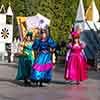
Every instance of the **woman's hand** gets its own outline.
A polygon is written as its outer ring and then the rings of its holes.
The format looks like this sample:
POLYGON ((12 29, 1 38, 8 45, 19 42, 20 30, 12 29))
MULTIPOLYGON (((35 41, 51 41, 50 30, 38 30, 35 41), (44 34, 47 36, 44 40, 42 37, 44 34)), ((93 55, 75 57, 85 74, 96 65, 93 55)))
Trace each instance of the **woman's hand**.
POLYGON ((50 52, 53 53, 55 52, 55 49, 51 48, 50 47, 50 52))
POLYGON ((87 46, 86 45, 83 41, 80 46, 81 46, 82 50, 83 49, 87 46))

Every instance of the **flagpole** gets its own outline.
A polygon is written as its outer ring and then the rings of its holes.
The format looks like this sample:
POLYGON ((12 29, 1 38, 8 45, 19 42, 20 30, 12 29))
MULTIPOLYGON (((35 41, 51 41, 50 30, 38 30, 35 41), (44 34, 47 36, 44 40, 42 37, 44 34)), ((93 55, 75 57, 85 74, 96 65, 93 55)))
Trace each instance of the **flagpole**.
POLYGON ((20 32, 19 31, 20 35, 20 40, 23 41, 23 36, 22 38, 23 34, 21 23, 21 19, 19 17, 19 26, 18 24, 19 28, 20 32))

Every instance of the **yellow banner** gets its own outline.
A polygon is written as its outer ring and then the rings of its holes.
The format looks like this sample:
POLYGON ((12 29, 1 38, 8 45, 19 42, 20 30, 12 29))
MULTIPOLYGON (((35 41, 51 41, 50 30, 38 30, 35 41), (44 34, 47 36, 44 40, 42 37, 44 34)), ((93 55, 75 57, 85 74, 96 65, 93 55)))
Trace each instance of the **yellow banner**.
POLYGON ((19 26, 19 31, 21 39, 23 39, 26 35, 26 30, 27 32, 26 25, 26 18, 28 17, 18 16, 17 18, 18 28, 19 26))

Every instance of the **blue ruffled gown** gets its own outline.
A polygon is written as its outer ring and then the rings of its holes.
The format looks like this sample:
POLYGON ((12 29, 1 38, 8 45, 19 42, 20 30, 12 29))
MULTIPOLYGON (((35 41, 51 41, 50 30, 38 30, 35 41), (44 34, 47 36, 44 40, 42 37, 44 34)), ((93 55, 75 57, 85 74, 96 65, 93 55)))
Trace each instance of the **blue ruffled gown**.
POLYGON ((31 77, 29 77, 33 80, 38 81, 49 82, 51 80, 52 76, 52 70, 53 66, 52 59, 52 55, 50 51, 50 48, 54 48, 52 49, 56 48, 56 43, 52 39, 48 37, 49 38, 44 39, 46 40, 39 39, 35 40, 34 44, 33 45, 33 49, 39 51, 39 52, 36 59, 34 65, 33 63, 31 77))

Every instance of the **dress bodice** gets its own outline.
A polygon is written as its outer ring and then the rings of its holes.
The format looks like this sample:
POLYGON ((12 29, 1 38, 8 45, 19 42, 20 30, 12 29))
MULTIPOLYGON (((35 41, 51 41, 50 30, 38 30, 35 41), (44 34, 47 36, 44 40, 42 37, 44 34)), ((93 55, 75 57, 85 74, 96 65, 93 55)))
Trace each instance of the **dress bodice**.
POLYGON ((24 47, 23 51, 29 53, 32 51, 32 43, 26 43, 25 47, 24 47))
POLYGON ((79 44, 77 45, 73 44, 75 45, 70 44, 67 46, 70 50, 71 48, 71 53, 73 53, 80 54, 86 46, 86 44, 85 43, 81 43, 79 46, 79 44))
POLYGON ((36 49, 37 51, 37 49, 41 51, 42 50, 49 50, 49 47, 54 48, 56 47, 56 43, 50 38, 48 38, 44 39, 45 40, 41 39, 35 40, 35 41, 32 47, 34 48, 32 49, 36 49))
POLYGON ((72 49, 72 53, 81 53, 82 51, 82 50, 81 46, 73 46, 72 49))
POLYGON ((49 47, 48 41, 46 40, 40 40, 39 50, 49 50, 48 46, 49 47))

